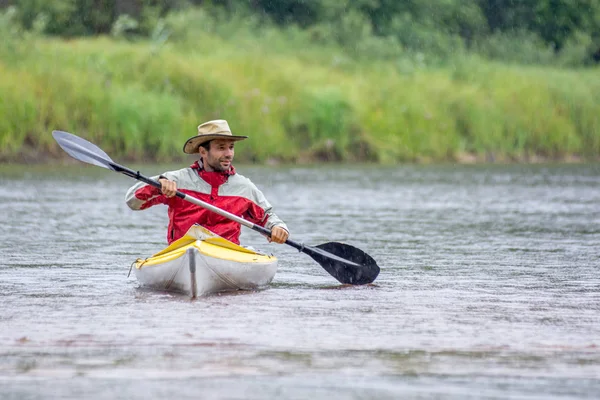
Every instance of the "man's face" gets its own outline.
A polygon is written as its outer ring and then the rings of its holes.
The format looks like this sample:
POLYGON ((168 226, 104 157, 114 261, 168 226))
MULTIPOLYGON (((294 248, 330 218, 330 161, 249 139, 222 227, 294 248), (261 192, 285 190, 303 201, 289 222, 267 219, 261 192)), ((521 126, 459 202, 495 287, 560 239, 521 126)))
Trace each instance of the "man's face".
POLYGON ((233 140, 223 139, 215 139, 210 142, 210 150, 207 151, 204 147, 200 146, 199 153, 203 160, 205 170, 210 171, 223 172, 227 171, 230 167, 234 157, 234 146, 235 142, 233 140))

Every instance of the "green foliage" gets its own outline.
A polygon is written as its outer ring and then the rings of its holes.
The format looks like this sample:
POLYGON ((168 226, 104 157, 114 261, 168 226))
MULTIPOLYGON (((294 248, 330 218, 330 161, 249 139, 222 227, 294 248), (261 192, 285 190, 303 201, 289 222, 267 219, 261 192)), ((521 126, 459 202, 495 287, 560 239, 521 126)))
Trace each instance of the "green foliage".
POLYGON ((577 51, 568 50, 570 64, 582 65, 590 62, 593 54, 600 54, 600 0, 532 0, 514 1, 492 0, 440 0, 425 2, 414 0, 399 1, 393 0, 284 0, 280 1, 258 0, 250 2, 243 0, 214 1, 215 4, 224 4, 230 15, 252 11, 253 15, 269 17, 280 25, 298 24, 316 32, 319 39, 332 41, 349 49, 367 41, 372 41, 370 37, 395 38, 403 48, 412 53, 425 53, 429 59, 447 58, 464 48, 470 48, 474 42, 481 54, 491 57, 503 57, 509 50, 499 51, 498 47, 506 47, 511 39, 527 38, 527 44, 522 46, 517 42, 512 43, 522 50, 511 50, 511 60, 561 65, 565 65, 564 58, 556 54, 583 35, 593 38, 586 48, 579 46, 577 51), (544 56, 548 49, 552 50, 553 57, 544 56))
POLYGON ((25 143, 29 133, 40 128, 36 116, 36 103, 34 83, 26 74, 10 73, 0 64, 0 112, 0 147, 2 155, 13 154, 19 151, 25 143))
MULTIPOLYGON (((557 160, 577 155, 596 160, 600 155, 600 82, 596 68, 567 70, 591 62, 597 38, 592 31, 574 31, 558 50, 539 34, 522 28, 489 33, 474 2, 440 1, 433 7, 420 2, 315 0, 304 4, 319 11, 301 24, 278 25, 278 21, 252 11, 252 3, 229 2, 224 6, 214 5, 161 15, 164 5, 149 1, 140 19, 122 16, 108 25, 114 36, 63 41, 38 35, 52 29, 54 2, 25 1, 30 10, 39 9, 26 32, 20 23, 24 10, 10 9, 0 15, 0 142, 2 158, 32 150, 60 154, 49 133, 53 128, 72 131, 96 142, 116 156, 141 160, 182 161, 181 146, 201 121, 226 117, 235 132, 251 135, 251 140, 239 143, 238 160, 262 162, 275 159, 286 162, 313 160, 395 162, 463 160, 528 160, 537 155, 557 160), (535 67, 540 64, 554 65, 557 69, 535 67), (503 59, 502 65, 482 59, 503 59)), ((60 5, 82 5, 81 0, 68 1, 60 5)), ((74 20, 71 33, 82 27, 74 20)), ((508 17, 498 23, 510 26, 508 17)))
MULTIPOLYGON (((596 159, 600 154, 600 79, 595 71, 565 71, 494 64, 466 55, 455 57, 453 63, 432 68, 421 65, 406 57, 402 69, 396 61, 374 62, 368 58, 344 59, 339 49, 314 46, 300 30, 271 37, 270 28, 253 37, 247 30, 238 31, 235 41, 227 42, 204 26, 182 41, 156 48, 152 41, 131 42, 106 38, 64 41, 32 37, 11 39, 19 49, 27 39, 27 52, 12 52, 8 46, 0 47, 0 139, 4 158, 31 150, 60 155, 48 132, 54 129, 72 131, 94 141, 116 157, 144 160, 183 161, 182 142, 194 134, 196 125, 208 119, 227 118, 234 131, 252 138, 239 144, 238 160, 264 162, 273 158, 286 162, 314 160, 396 162, 463 160, 466 156, 479 160, 527 160, 536 155, 560 160, 574 155, 596 159), (246 41, 236 40, 246 34, 246 41)), ((185 18, 205 18, 201 14, 168 17, 164 29, 172 29, 174 21, 197 27, 185 18)))
POLYGON ((122 34, 129 30, 141 35, 149 35, 160 18, 168 11, 179 7, 181 2, 177 1, 151 0, 137 0, 129 1, 131 12, 119 14, 116 0, 17 0, 16 5, 19 23, 27 30, 36 30, 40 33, 65 36, 80 36, 113 33, 122 34), (134 25, 131 21, 135 21, 134 25))
POLYGON ((522 30, 503 33, 499 32, 486 37, 473 43, 473 48, 479 54, 491 59, 528 65, 537 64, 551 64, 555 62, 556 55, 553 48, 545 43, 539 36, 531 32, 522 30))
POLYGON ((117 37, 123 37, 130 33, 135 31, 138 29, 139 23, 133 18, 126 14, 124 14, 119 16, 113 25, 111 29, 111 35, 117 37))
MULTIPOLYGON (((424 2, 419 0, 216 0, 209 1, 194 0, 17 0, 18 20, 25 29, 47 34, 75 36, 113 33, 117 36, 137 39, 141 36, 152 37, 156 44, 162 44, 170 35, 160 27, 164 24, 164 18, 192 4, 200 5, 208 18, 204 18, 205 30, 227 38, 242 30, 254 29, 261 32, 268 32, 275 24, 284 31, 301 30, 310 34, 313 42, 342 47, 349 55, 354 52, 373 57, 389 59, 407 53, 421 56, 428 64, 444 62, 465 51, 471 51, 492 59, 560 66, 588 65, 600 61, 600 0, 437 0, 424 2), (236 21, 240 26, 234 26, 230 21, 236 21)), ((176 30, 181 33, 190 27, 179 26, 176 30)))
POLYGON ((288 114, 284 124, 285 132, 292 138, 298 148, 304 149, 325 159, 341 160, 354 151, 350 146, 353 137, 359 130, 355 116, 355 112, 343 93, 336 87, 319 87, 303 93, 299 106, 288 114))
MULTIPOLYGON (((487 20, 491 32, 528 31, 538 36, 544 41, 545 45, 560 50, 580 32, 591 36, 598 40, 600 33, 600 0, 527 0, 507 2, 503 0, 480 0, 481 8, 487 20)), ((600 42, 596 41, 594 52, 600 48, 600 42)))
POLYGON ((19 19, 22 25, 27 29, 32 29, 35 25, 38 29, 43 28, 43 33, 55 33, 60 29, 68 33, 81 34, 83 28, 79 22, 71 20, 76 8, 75 0, 20 0, 17 8, 19 12, 19 19))
POLYGON ((591 35, 582 32, 576 31, 564 44, 559 52, 557 57, 559 65, 567 67, 575 67, 583 65, 592 65, 594 62, 591 56, 596 51, 596 47, 594 44, 594 40, 591 35))
POLYGON ((5 45, 14 44, 11 40, 19 36, 22 30, 20 26, 17 21, 17 9, 14 7, 9 7, 3 12, 0 11, 0 34, 5 40, 0 41, 0 45, 5 45))

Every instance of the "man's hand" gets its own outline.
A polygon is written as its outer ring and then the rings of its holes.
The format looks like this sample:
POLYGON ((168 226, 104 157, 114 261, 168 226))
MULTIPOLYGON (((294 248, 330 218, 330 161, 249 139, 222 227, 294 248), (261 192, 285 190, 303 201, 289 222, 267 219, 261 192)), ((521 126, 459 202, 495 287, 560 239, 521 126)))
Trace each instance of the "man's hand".
POLYGON ((287 239, 289 235, 288 231, 278 226, 274 226, 271 231, 271 237, 267 239, 269 242, 273 242, 281 244, 285 242, 287 239))
POLYGON ((165 178, 162 178, 158 180, 161 184, 161 190, 162 194, 166 196, 168 198, 174 197, 176 195, 177 189, 176 183, 165 178))

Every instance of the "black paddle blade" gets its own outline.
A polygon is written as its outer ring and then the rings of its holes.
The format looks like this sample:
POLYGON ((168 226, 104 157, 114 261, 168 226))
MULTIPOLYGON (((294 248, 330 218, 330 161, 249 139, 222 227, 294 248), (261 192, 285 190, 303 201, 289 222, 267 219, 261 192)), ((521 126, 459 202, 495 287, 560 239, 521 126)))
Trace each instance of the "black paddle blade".
POLYGON ((376 279, 380 271, 380 269, 374 259, 362 250, 347 244, 336 242, 329 242, 313 247, 307 246, 302 250, 322 266, 326 271, 340 282, 344 284, 348 284, 359 285, 371 283, 376 279))
POLYGON ((72 157, 80 161, 116 171, 116 170, 113 166, 114 162, 112 160, 105 152, 95 145, 75 135, 62 131, 54 130, 52 134, 54 138, 62 149, 72 157))

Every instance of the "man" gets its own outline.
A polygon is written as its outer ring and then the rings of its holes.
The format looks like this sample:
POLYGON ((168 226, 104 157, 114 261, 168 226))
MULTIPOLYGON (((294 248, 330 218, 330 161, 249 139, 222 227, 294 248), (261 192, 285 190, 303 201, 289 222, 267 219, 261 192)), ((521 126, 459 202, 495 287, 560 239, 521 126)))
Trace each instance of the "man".
POLYGON ((289 234, 286 225, 272 210, 271 206, 261 191, 248 179, 238 174, 232 164, 234 156, 234 146, 236 141, 244 140, 248 136, 233 136, 226 120, 216 120, 206 122, 198 126, 198 134, 186 141, 183 151, 188 154, 199 154, 201 158, 189 167, 169 172, 153 178, 161 183, 161 190, 141 182, 131 187, 126 194, 126 202, 132 210, 142 210, 158 204, 164 204, 168 206, 169 225, 167 235, 169 244, 183 236, 192 225, 197 224, 239 245, 240 224, 175 196, 177 190, 241 217, 251 222, 269 228, 272 233, 268 240, 278 243, 285 243, 289 234))

